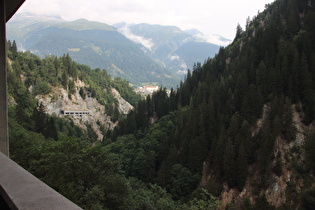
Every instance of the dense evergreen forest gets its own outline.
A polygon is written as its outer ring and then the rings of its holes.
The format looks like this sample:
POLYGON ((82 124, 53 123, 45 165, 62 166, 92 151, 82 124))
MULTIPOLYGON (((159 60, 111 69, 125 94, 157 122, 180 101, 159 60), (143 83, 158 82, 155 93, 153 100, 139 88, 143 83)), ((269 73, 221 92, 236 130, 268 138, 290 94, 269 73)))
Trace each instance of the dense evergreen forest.
POLYGON ((315 130, 313 126, 315 118, 315 2, 311 0, 278 0, 267 6, 265 11, 248 20, 245 31, 238 25, 233 43, 226 48, 222 47, 217 55, 203 64, 197 63, 177 89, 172 89, 169 94, 164 87, 149 97, 139 100, 128 88, 128 83, 119 79, 112 80, 106 72, 72 62, 70 57, 66 55, 59 59, 51 55, 42 60, 27 52, 17 52, 15 43, 8 43, 9 70, 8 81, 10 94, 14 100, 10 107, 10 146, 12 158, 18 163, 71 200, 86 209, 215 209, 222 206, 228 209, 315 209, 314 173, 315 169, 315 130), (46 115, 41 106, 37 104, 33 94, 47 93, 53 84, 65 86, 71 93, 71 81, 77 77, 89 82, 91 89, 97 99, 110 108, 115 101, 110 96, 103 96, 102 90, 111 85, 116 87, 127 100, 133 100, 132 104, 137 104, 137 108, 124 117, 120 116, 120 122, 114 131, 101 143, 91 146, 88 133, 75 126, 69 121, 46 115), (284 177, 289 171, 291 178, 285 182, 286 186, 282 203, 276 206, 267 200, 267 192, 277 177, 284 177), (231 189, 239 192, 250 193, 239 202, 219 203, 223 198, 222 193, 231 189), (298 127, 296 118, 301 119, 300 124, 304 129, 305 143, 297 140, 301 132, 298 127), (281 142, 289 148, 289 153, 278 148, 281 142), (47 129, 38 124, 39 120, 54 129, 47 129))
MULTIPOLYGON (((19 164, 59 192, 77 204, 85 209, 176 209, 209 208, 218 206, 218 199, 205 190, 201 190, 192 197, 183 203, 177 203, 165 189, 153 183, 145 183, 136 177, 127 177, 121 167, 121 158, 104 145, 109 143, 110 139, 105 140, 103 144, 97 141, 96 135, 89 125, 85 130, 76 125, 70 118, 59 118, 55 115, 49 116, 46 112, 46 107, 38 103, 36 95, 49 94, 55 87, 62 87, 68 91, 69 97, 74 93, 74 81, 79 80, 84 81, 86 85, 86 90, 80 89, 79 93, 83 95, 88 93, 106 107, 107 114, 111 116, 113 121, 125 118, 117 110, 117 102, 109 90, 113 86, 122 96, 135 106, 140 98, 131 88, 128 82, 119 78, 112 79, 105 70, 95 69, 73 62, 68 54, 61 57, 51 56, 41 59, 29 52, 18 52, 15 41, 7 41, 8 52, 8 76, 10 157, 19 164)), ((110 135, 110 130, 104 130, 106 136, 110 135)))
MULTIPOLYGON (((313 1, 281 0, 266 6, 266 10, 247 22, 245 32, 239 25, 233 43, 226 48, 222 47, 216 57, 202 64, 197 63, 176 91, 172 90, 168 97, 165 88, 138 102, 138 109, 128 115, 125 121, 118 126, 113 135, 115 143, 111 145, 112 150, 123 157, 123 166, 127 176, 136 177, 147 182, 153 182, 165 188, 177 200, 192 193, 200 183, 203 170, 207 170, 206 174, 212 177, 204 186, 214 196, 220 196, 224 186, 242 191, 248 178, 255 173, 249 170, 255 166, 260 176, 253 184, 258 189, 256 193, 257 201, 266 199, 258 193, 270 185, 272 175, 281 176, 284 168, 282 157, 290 154, 275 153, 275 144, 281 139, 288 144, 297 139, 297 129, 293 119, 293 112, 298 113, 304 125, 312 128, 315 117, 315 16, 313 1), (256 122, 263 117, 263 124, 258 127, 256 122), (150 127, 150 122, 160 119, 150 127), (182 178, 182 182, 177 181, 178 176, 182 178), (128 153, 131 147, 135 152, 128 153), (123 134, 129 134, 129 136, 119 137, 123 134)), ((308 177, 314 172, 314 135, 310 128, 306 148, 306 162, 297 162, 295 166, 298 174, 308 177)), ((283 205, 290 207, 305 202, 306 209, 315 207, 315 202, 310 203, 302 199, 314 199, 314 189, 303 194, 302 198, 292 198, 296 204, 288 202, 283 205)), ((305 182, 311 184, 314 178, 305 178, 305 182)))

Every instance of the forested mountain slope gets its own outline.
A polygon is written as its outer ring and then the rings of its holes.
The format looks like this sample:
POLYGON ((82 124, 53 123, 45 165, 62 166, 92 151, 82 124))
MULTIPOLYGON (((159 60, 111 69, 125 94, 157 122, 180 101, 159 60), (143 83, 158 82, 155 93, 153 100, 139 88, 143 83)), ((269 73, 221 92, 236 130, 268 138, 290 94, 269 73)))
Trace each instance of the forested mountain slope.
POLYGON ((265 11, 259 14, 247 23, 245 31, 238 25, 236 36, 232 44, 225 48, 222 47, 217 55, 203 64, 196 64, 192 72, 188 72, 187 77, 178 90, 172 90, 168 98, 165 90, 161 89, 151 97, 138 103, 138 109, 130 113, 125 121, 120 123, 113 136, 116 141, 110 145, 113 151, 122 156, 124 169, 128 176, 137 177, 147 182, 154 182, 165 188, 176 199, 180 199, 191 194, 198 186, 204 188, 221 199, 221 206, 228 208, 247 209, 297 208, 310 209, 315 208, 314 195, 314 163, 315 141, 314 137, 315 97, 315 2, 310 0, 278 0, 267 6, 265 11), (130 148, 137 152, 129 154, 130 148), (121 134, 132 134, 128 136, 120 137, 121 134), (153 121, 157 122, 148 127, 153 121))
POLYGON ((145 183, 137 178, 127 177, 121 167, 121 158, 110 150, 109 146, 112 129, 118 124, 117 120, 125 119, 125 113, 131 109, 127 101, 135 106, 140 97, 130 87, 128 82, 119 78, 112 79, 106 70, 94 69, 84 65, 74 62, 68 54, 60 57, 52 56, 47 56, 43 59, 29 52, 18 52, 15 41, 8 41, 8 60, 9 123, 10 157, 16 162, 63 195, 83 208, 89 209, 189 209, 201 206, 212 208, 218 206, 218 200, 206 191, 202 191, 197 195, 183 203, 175 201, 166 190, 155 184, 145 183), (78 112, 75 116, 63 115, 66 111, 78 112), (87 116, 79 113, 89 111, 87 116))
POLYGON ((63 131, 51 126, 59 117, 65 117, 63 111, 86 111, 90 113, 84 116, 67 119, 71 122, 83 128, 87 131, 86 136, 93 142, 97 140, 96 136, 100 141, 106 134, 107 130, 112 130, 117 120, 129 111, 132 107, 129 103, 125 103, 122 99, 124 98, 134 105, 140 97, 133 92, 128 82, 119 78, 112 79, 105 70, 95 69, 93 70, 88 66, 75 63, 68 54, 61 57, 51 56, 42 59, 28 52, 18 52, 15 41, 12 44, 9 40, 8 45, 8 85, 11 104, 15 114, 16 120, 29 129, 42 133, 46 138, 50 137, 57 140, 57 131, 63 131), (51 114, 50 118, 46 113, 51 114), (49 135, 54 132, 54 136, 49 135), (124 108, 121 103, 124 103, 124 108))

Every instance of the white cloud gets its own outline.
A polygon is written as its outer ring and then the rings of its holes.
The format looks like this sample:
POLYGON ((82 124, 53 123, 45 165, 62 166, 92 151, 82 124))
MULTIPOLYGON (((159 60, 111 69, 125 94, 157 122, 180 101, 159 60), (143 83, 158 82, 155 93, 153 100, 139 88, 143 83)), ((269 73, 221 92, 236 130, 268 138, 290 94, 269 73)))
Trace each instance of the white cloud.
POLYGON ((181 61, 181 66, 180 64, 181 69, 183 69, 187 70, 188 69, 187 64, 183 61, 181 61))
POLYGON ((119 22, 159 24, 164 25, 174 25, 184 29, 196 28, 207 34, 219 34, 230 39, 234 37, 237 24, 245 25, 247 17, 256 15, 258 10, 263 10, 266 3, 272 2, 275 0, 222 0, 218 1, 200 0, 189 1, 175 0, 120 0, 109 1, 109 0, 44 0, 27 0, 20 10, 37 14, 58 15, 67 20, 72 20, 82 18, 112 24, 119 22))
POLYGON ((172 57, 171 55, 169 59, 172 61, 177 60, 179 60, 180 59, 178 55, 172 55, 172 57))
POLYGON ((145 48, 151 51, 153 51, 154 43, 150 40, 152 39, 147 39, 143 37, 139 36, 136 35, 131 32, 128 25, 126 23, 126 25, 119 29, 120 34, 121 33, 127 38, 137 43, 138 43, 142 44, 145 48))
POLYGON ((231 39, 230 41, 226 40, 223 40, 221 36, 217 35, 207 35, 201 34, 197 34, 193 36, 198 40, 214 44, 221 46, 226 46, 231 43, 231 39))
POLYGON ((175 73, 180 74, 186 75, 188 71, 189 70, 179 70, 175 73))

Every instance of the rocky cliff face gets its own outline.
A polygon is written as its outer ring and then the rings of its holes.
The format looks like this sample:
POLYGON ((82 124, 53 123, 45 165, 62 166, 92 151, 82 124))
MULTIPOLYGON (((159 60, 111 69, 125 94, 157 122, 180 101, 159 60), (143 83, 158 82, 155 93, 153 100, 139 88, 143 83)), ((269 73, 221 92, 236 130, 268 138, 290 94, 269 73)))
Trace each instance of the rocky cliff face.
POLYGON ((112 88, 111 90, 113 95, 116 99, 118 102, 118 108, 119 112, 125 114, 125 115, 129 113, 130 111, 130 110, 134 109, 133 106, 124 99, 122 98, 120 94, 116 89, 112 88))
MULTIPOLYGON (((106 112, 105 106, 101 104, 94 98, 92 98, 88 92, 85 93, 86 97, 83 99, 79 93, 81 87, 86 87, 85 83, 79 80, 75 81, 75 93, 69 97, 68 91, 61 87, 53 87, 51 93, 44 95, 37 95, 36 97, 40 103, 42 103, 46 108, 46 113, 60 117, 68 118, 72 119, 75 124, 79 125, 82 129, 87 129, 86 124, 89 123, 98 136, 98 140, 101 141, 103 137, 100 126, 104 126, 105 130, 113 130, 117 123, 111 121, 111 116, 108 116, 106 112), (61 112, 66 110, 67 111, 87 111, 90 113, 85 115, 79 116, 80 115, 73 116, 65 115, 61 112)), ((127 114, 133 107, 125 100, 121 96, 118 91, 112 88, 112 92, 113 96, 117 99, 118 103, 118 109, 121 114, 127 114)))
MULTIPOLYGON (((236 189, 231 189, 225 184, 221 193, 221 209, 226 209, 227 206, 231 204, 239 210, 247 198, 250 203, 254 204, 256 198, 264 196, 267 202, 277 208, 282 207, 285 203, 289 203, 292 206, 296 206, 290 198, 300 193, 304 185, 303 177, 297 172, 298 168, 303 168, 305 165, 305 153, 304 146, 306 139, 306 135, 309 130, 312 129, 312 125, 307 126, 302 123, 302 113, 298 113, 295 107, 293 107, 293 119, 297 132, 295 138, 295 140, 289 143, 280 136, 276 139, 273 152, 274 159, 272 163, 272 167, 276 166, 278 159, 281 163, 281 174, 276 174, 272 171, 268 179, 268 187, 259 191, 255 185, 262 178, 258 169, 258 165, 255 164, 249 167, 249 176, 246 182, 245 186, 241 192, 236 189)), ((256 135, 269 111, 268 105, 264 105, 262 118, 258 120, 256 127, 252 130, 252 134, 256 135)), ((210 177, 208 177, 209 182, 210 177)))

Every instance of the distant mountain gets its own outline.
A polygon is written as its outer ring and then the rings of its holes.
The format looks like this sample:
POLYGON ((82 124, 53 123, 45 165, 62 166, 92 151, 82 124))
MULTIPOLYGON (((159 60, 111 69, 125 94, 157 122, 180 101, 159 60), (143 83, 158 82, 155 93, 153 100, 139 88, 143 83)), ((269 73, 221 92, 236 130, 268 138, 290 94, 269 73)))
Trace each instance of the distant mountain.
POLYGON ((200 42, 190 41, 185 43, 172 53, 172 56, 169 57, 167 61, 166 61, 172 72, 175 71, 179 74, 185 74, 187 69, 192 67, 196 62, 204 63, 204 62, 207 58, 213 56, 209 56, 207 57, 206 55, 214 55, 218 52, 219 48, 219 46, 210 43, 204 42, 200 42), (176 68, 179 64, 180 68, 176 68))
POLYGON ((14 17, 8 25, 8 40, 15 40, 18 44, 19 49, 28 50, 43 57, 48 54, 52 54, 60 56, 68 52, 74 60, 80 63, 86 64, 94 68, 106 69, 113 76, 119 76, 126 79, 133 84, 138 85, 142 83, 157 83, 164 86, 173 86, 177 84, 179 80, 164 68, 147 55, 141 49, 140 45, 133 42, 128 39, 120 33, 113 27, 103 23, 89 21, 84 19, 68 22, 61 19, 52 18, 52 19, 28 15, 18 15, 14 17))
POLYGON ((185 30, 185 32, 191 35, 193 35, 204 34, 201 32, 197 29, 188 29, 190 30, 185 30))
MULTIPOLYGON (((74 61, 96 68, 106 69, 113 77, 120 76, 135 85, 140 85, 144 83, 156 83, 163 86, 174 87, 185 74, 188 68, 192 69, 194 62, 199 62, 203 63, 208 57, 212 57, 219 51, 219 45, 208 43, 209 38, 196 29, 184 31, 175 26, 167 26, 144 24, 131 24, 121 23, 111 26, 104 23, 97 22, 81 19, 74 21, 66 21, 58 17, 37 16, 30 14, 20 14, 13 17, 7 25, 8 37, 9 40, 16 40, 19 49, 23 50, 27 50, 43 57, 48 54, 53 54, 59 56, 67 53, 70 54, 74 61)), ((212 42, 214 43, 218 40, 216 35, 212 42)), ((221 40, 223 44, 229 40, 221 40)))
POLYGON ((25 50, 24 46, 23 45, 25 41, 25 37, 31 32, 38 29, 48 27, 48 26, 64 22, 60 17, 53 17, 41 16, 37 15, 35 16, 31 14, 27 13, 23 13, 25 14, 18 14, 16 15, 8 22, 7 27, 7 39, 16 40, 18 45, 19 49, 25 50))
MULTIPOLYGON (((182 77, 186 72, 188 68, 192 68, 195 62, 199 62, 203 63, 207 58, 212 57, 219 51, 219 45, 216 44, 210 44, 207 37, 198 30, 194 29, 184 31, 175 26, 170 26, 152 25, 144 23, 140 24, 133 24, 120 23, 113 26, 118 28, 121 33, 131 40, 142 45, 144 50, 148 55, 174 73, 182 77)), ((216 36, 211 36, 214 43, 218 40, 218 43, 225 45, 229 43, 229 40, 222 40, 216 36)))

